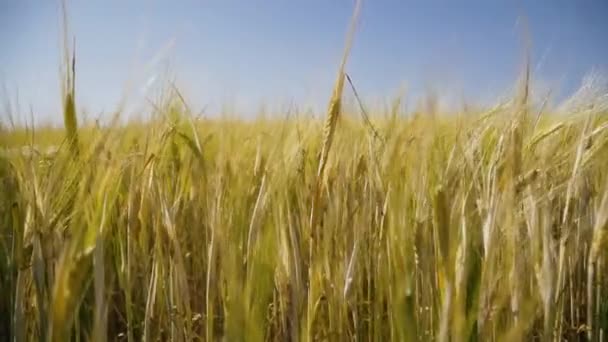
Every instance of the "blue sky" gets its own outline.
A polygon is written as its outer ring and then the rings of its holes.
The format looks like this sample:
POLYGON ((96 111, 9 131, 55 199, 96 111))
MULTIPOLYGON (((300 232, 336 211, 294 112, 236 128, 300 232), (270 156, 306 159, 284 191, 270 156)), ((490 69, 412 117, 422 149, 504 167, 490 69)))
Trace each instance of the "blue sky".
MULTIPOLYGON (((195 107, 219 108, 220 104, 235 103, 244 108, 254 108, 260 104, 283 105, 291 102, 324 107, 333 83, 353 5, 353 0, 183 0, 175 1, 145 0, 68 1, 71 33, 76 36, 78 104, 92 114, 113 111, 123 94, 134 104, 149 95, 168 71, 195 107)), ((489 101, 509 90, 515 84, 522 62, 522 17, 526 18, 531 36, 534 77, 543 90, 550 86, 560 97, 575 89, 584 75, 593 68, 606 68, 608 64, 608 0, 554 0, 514 1, 364 0, 359 26, 348 67, 360 93, 368 100, 393 97, 405 83, 413 97, 423 94, 431 87, 441 94, 471 101, 489 101)), ((11 99, 19 99, 22 114, 32 108, 37 121, 56 120, 60 106, 59 69, 61 54, 60 1, 0 0, 0 81, 11 99)))

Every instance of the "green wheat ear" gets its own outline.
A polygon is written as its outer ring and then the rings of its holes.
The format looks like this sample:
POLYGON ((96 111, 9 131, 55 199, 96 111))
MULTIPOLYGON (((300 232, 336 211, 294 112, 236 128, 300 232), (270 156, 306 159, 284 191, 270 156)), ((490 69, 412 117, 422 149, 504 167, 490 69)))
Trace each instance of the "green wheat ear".
POLYGON ((68 93, 65 98, 64 111, 64 123, 66 131, 66 137, 69 145, 73 152, 73 153, 77 153, 78 147, 77 121, 76 117, 74 97, 72 93, 68 93))
POLYGON ((62 7, 64 36, 63 38, 65 58, 66 68, 65 74, 63 104, 64 124, 66 131, 66 138, 72 154, 77 155, 78 153, 78 142, 77 123, 75 101, 75 40, 72 47, 71 62, 70 57, 68 42, 67 38, 68 34, 67 11, 65 1, 62 1, 62 7))

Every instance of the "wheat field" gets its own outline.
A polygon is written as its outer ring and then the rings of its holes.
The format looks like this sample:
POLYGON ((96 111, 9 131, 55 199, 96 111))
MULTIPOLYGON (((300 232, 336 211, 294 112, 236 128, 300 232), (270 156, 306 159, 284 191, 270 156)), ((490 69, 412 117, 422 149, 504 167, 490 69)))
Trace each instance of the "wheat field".
POLYGON ((314 119, 296 113, 288 117, 250 120, 197 118, 174 86, 148 121, 130 125, 77 123, 74 53, 66 53, 63 128, 0 127, 0 185, 0 339, 22 341, 166 341, 468 341, 579 340, 606 341, 608 329, 607 233, 608 229, 608 110, 592 101, 560 112, 530 104, 528 72, 512 99, 490 108, 447 114, 428 106, 414 113, 405 113, 400 98, 361 121, 358 108, 342 104, 348 42, 325 119, 314 119))

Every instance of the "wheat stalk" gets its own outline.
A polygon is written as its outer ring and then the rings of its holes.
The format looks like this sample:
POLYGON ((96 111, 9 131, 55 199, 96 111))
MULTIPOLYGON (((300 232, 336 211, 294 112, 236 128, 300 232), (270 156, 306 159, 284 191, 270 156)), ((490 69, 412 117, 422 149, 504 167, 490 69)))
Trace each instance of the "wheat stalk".
POLYGON ((600 256, 601 249, 607 240, 608 232, 608 186, 606 186, 602 200, 597 212, 595 225, 593 231, 593 236, 588 259, 587 266, 587 311, 588 339, 592 340, 594 321, 596 321, 593 310, 594 308, 594 288, 595 270, 597 261, 600 256))

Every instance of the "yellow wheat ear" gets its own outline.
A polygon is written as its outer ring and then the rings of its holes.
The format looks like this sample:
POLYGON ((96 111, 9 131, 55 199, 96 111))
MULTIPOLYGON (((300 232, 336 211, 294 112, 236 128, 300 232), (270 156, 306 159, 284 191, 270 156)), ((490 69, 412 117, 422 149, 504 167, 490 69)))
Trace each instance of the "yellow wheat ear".
POLYGON ((332 142, 338 118, 341 112, 342 101, 342 97, 345 75, 344 70, 351 49, 357 22, 359 15, 362 0, 357 0, 346 39, 346 43, 337 77, 330 100, 326 119, 323 132, 323 140, 319 166, 317 174, 317 177, 322 177, 327 161, 327 159, 332 142))
POLYGON ((336 127, 338 118, 341 111, 341 101, 344 84, 345 75, 344 70, 351 48, 355 30, 360 11, 362 0, 357 0, 351 20, 349 29, 347 33, 345 47, 339 68, 337 77, 330 100, 326 120, 324 126, 323 133, 322 150, 320 155, 315 188, 313 191, 312 206, 310 218, 310 223, 311 229, 315 229, 316 223, 318 219, 319 201, 319 196, 322 191, 324 172, 336 127))
POLYGON ((321 190, 322 181, 327 160, 331 146, 338 118, 341 111, 341 100, 344 84, 344 70, 351 48, 357 21, 359 15, 361 4, 361 0, 357 0, 346 39, 346 43, 342 59, 338 71, 337 77, 330 100, 326 120, 324 125, 323 134, 322 149, 318 165, 316 185, 313 194, 312 208, 311 212, 310 221, 311 229, 315 228, 318 216, 319 196, 321 190))

